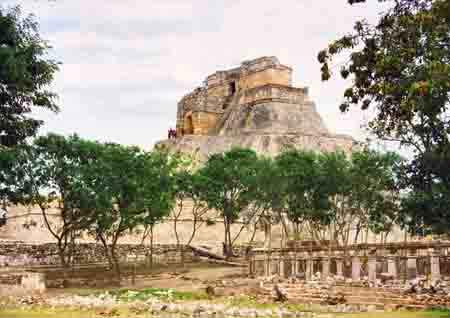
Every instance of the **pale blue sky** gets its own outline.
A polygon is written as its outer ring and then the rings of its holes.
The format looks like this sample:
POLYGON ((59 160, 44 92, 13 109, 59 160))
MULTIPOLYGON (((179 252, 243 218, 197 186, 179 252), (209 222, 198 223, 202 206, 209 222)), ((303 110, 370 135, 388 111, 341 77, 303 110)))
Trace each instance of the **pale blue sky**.
POLYGON ((317 61, 317 53, 331 41, 351 30, 355 20, 364 17, 374 22, 382 7, 374 0, 368 5, 349 6, 346 0, 223 0, 55 0, 0 0, 3 5, 21 4, 24 11, 34 13, 41 25, 41 34, 54 48, 52 53, 63 63, 54 83, 54 88, 60 96, 61 114, 39 114, 47 121, 42 133, 50 131, 66 134, 77 133, 83 137, 138 145, 150 150, 155 141, 165 138, 167 129, 175 124, 177 101, 186 93, 202 83, 205 77, 216 70, 234 67, 241 61, 267 55, 277 55, 281 62, 294 68, 294 85, 309 86, 311 95, 327 125, 334 132, 350 134, 358 138, 362 135, 360 127, 366 116, 356 109, 343 116, 338 109, 346 83, 337 79, 324 83, 320 81, 320 65, 317 61))

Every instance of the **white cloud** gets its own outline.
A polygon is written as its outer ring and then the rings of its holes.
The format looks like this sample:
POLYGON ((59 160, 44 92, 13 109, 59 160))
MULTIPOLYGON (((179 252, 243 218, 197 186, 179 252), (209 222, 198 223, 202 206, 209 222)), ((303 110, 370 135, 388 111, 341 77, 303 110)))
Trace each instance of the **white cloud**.
POLYGON ((298 86, 309 86, 311 95, 328 126, 339 133, 359 134, 363 114, 356 110, 343 116, 338 109, 346 83, 338 79, 321 83, 317 53, 331 41, 350 31, 355 20, 366 17, 373 22, 382 6, 374 1, 362 6, 348 6, 346 0, 244 0, 59 0, 55 1, 37 0, 9 0, 8 4, 21 3, 25 12, 34 12, 41 24, 43 37, 50 40, 54 48, 54 53, 63 64, 55 82, 55 87, 61 97, 62 112, 55 116, 46 114, 47 123, 45 129, 64 133, 75 132, 87 137, 140 145, 148 147, 165 135, 166 129, 174 124, 177 102, 181 96, 201 83, 206 76, 216 70, 236 66, 240 61, 266 55, 277 55, 282 62, 294 67, 294 83, 298 86))

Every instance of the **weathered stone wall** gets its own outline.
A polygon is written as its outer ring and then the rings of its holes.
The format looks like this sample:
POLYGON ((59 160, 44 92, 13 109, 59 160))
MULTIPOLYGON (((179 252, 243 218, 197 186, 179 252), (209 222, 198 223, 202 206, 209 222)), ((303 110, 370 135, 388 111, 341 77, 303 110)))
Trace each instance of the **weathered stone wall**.
MULTIPOLYGON (((8 209, 8 220, 5 226, 0 227, 0 239, 7 240, 21 241, 34 244, 51 243, 55 241, 45 226, 40 210, 36 207, 32 208, 28 208, 21 206, 13 206, 8 209)), ((222 253, 222 243, 224 240, 224 227, 221 220, 217 219, 213 225, 208 225, 204 222, 195 235, 192 245, 199 246, 207 246, 217 253, 222 253)), ((154 243, 164 245, 171 245, 176 244, 176 240, 173 223, 173 219, 170 219, 156 226, 154 234, 154 243)), ((186 244, 191 235, 193 223, 190 213, 191 204, 185 203, 183 212, 178 221, 178 233, 181 243, 186 244)), ((141 242, 141 235, 126 235, 119 240, 119 244, 136 244, 141 242)), ((253 227, 248 227, 243 230, 237 242, 239 244, 244 244, 249 241, 253 233, 253 227)), ((50 210, 50 224, 57 224, 57 210, 50 210)), ((242 223, 237 223, 232 226, 232 236, 236 235, 241 228, 242 223)), ((255 237, 255 241, 264 241, 264 235, 263 230, 258 230, 255 237)), ((84 236, 80 238, 80 242, 89 243, 94 242, 92 237, 88 236, 84 236)), ((275 226, 274 235, 275 240, 279 235, 279 228, 275 226)), ((209 218, 214 220, 216 217, 214 212, 210 212, 209 218)))
POLYGON ((238 88, 241 90, 251 89, 257 87, 269 84, 288 86, 291 82, 291 70, 287 68, 283 68, 275 66, 269 66, 265 69, 261 70, 242 76, 239 80, 238 84, 238 88))
POLYGON ((206 135, 211 129, 211 128, 215 126, 218 120, 219 116, 217 113, 203 112, 195 112, 192 114, 193 126, 193 134, 196 135, 206 135))
MULTIPOLYGON (((57 243, 35 244, 29 244, 17 242, 0 242, 0 266, 25 266, 48 265, 60 265, 57 250, 57 243)), ((93 243, 82 243, 76 245, 74 256, 74 264, 79 265, 102 263, 106 263, 107 259, 101 244, 93 243)), ((144 261, 151 251, 149 246, 126 244, 121 244, 117 246, 117 254, 121 262, 127 262, 144 261)), ((181 254, 175 245, 167 245, 155 244, 153 253, 155 262, 168 263, 176 263, 181 261, 181 254)), ((184 253, 183 258, 185 262, 190 262, 195 260, 196 258, 192 250, 184 245, 183 250, 184 253)))
POLYGON ((297 88, 293 87, 274 84, 267 84, 243 91, 241 94, 238 103, 241 105, 253 105, 257 103, 265 102, 270 101, 283 102, 293 104, 303 104, 307 100, 308 96, 308 92, 307 88, 297 88))
POLYGON ((264 57, 255 60, 243 62, 240 67, 225 71, 220 71, 208 76, 204 86, 187 95, 179 104, 177 123, 179 133, 176 139, 158 142, 155 147, 196 156, 198 160, 205 160, 210 154, 226 151, 236 146, 250 148, 263 155, 274 156, 287 149, 300 149, 323 152, 341 150, 348 154, 360 147, 351 136, 334 134, 329 131, 317 110, 313 101, 309 100, 307 88, 297 88, 291 86, 292 69, 279 63, 275 57, 264 57), (187 135, 183 135, 181 130, 184 126, 187 135))
POLYGON ((158 148, 170 149, 171 151, 190 154, 198 160, 203 161, 207 159, 210 154, 223 152, 237 146, 250 148, 263 155, 274 156, 285 150, 294 148, 315 151, 331 151, 340 150, 350 154, 353 149, 358 147, 354 140, 346 136, 333 135, 329 136, 325 135, 320 136, 314 135, 293 133, 273 134, 268 133, 264 134, 254 135, 251 130, 247 130, 247 133, 234 136, 229 136, 225 135, 221 136, 185 136, 176 140, 167 140, 159 142, 156 146, 158 148))
MULTIPOLYGON (((251 135, 254 137, 269 135, 278 136, 286 136, 291 135, 302 136, 311 136, 312 141, 319 141, 326 138, 336 140, 340 143, 347 144, 348 142, 352 143, 353 139, 349 136, 341 137, 330 135, 323 121, 315 109, 314 103, 308 102, 300 104, 293 104, 282 102, 271 102, 265 102, 247 107, 235 107, 227 119, 219 133, 219 135, 238 137, 241 135, 251 135)), ((319 146, 311 150, 324 151, 319 146)), ((344 150, 348 150, 346 145, 344 150)), ((308 146, 303 144, 301 146, 308 146)))
MULTIPOLYGON (((178 104, 177 119, 177 135, 181 136, 185 134, 190 135, 205 135, 212 132, 217 122, 224 112, 233 97, 235 93, 247 91, 249 89, 270 84, 287 87, 291 84, 292 70, 288 67, 280 64, 278 60, 274 57, 264 57, 255 60, 242 63, 241 67, 226 71, 220 71, 208 76, 205 82, 205 86, 197 88, 192 92, 184 96, 178 104)), ((269 93, 265 98, 270 98, 270 91, 266 91, 269 93)), ((299 95, 291 93, 293 97, 299 95)), ((256 93, 249 93, 252 95, 256 96, 256 93)))
POLYGON ((239 82, 240 88, 256 87, 258 81, 264 78, 274 81, 282 85, 290 85, 292 69, 284 65, 282 65, 276 57, 272 56, 273 57, 263 57, 252 60, 242 62, 240 67, 231 69, 224 71, 218 71, 208 76, 205 81, 206 86, 209 87, 217 86, 229 81, 239 81, 244 78, 253 76, 254 81, 247 79, 242 82, 248 82, 249 86, 243 87, 239 82), (274 72, 256 75, 256 74, 264 72, 271 69, 275 71, 274 72))

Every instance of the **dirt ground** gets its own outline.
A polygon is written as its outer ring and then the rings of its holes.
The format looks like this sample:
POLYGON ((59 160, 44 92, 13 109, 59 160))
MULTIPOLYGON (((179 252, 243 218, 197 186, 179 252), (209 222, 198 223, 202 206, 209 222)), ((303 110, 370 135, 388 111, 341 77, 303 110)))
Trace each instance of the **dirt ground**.
MULTIPOLYGON (((124 289, 135 289, 137 290, 147 288, 167 288, 174 289, 178 291, 193 292, 205 291, 205 288, 209 285, 215 285, 222 282, 226 283, 231 280, 234 282, 239 281, 239 286, 252 286, 256 284, 256 280, 247 278, 243 273, 243 268, 233 267, 220 267, 214 266, 210 268, 202 266, 200 267, 190 267, 182 269, 176 268, 171 268, 164 272, 159 272, 150 273, 144 276, 137 277, 133 283, 132 278, 128 277, 122 280, 120 287, 124 289)), ((108 284, 102 287, 79 286, 76 283, 76 286, 67 288, 48 288, 47 294, 54 296, 60 294, 70 293, 87 294, 93 292, 111 289, 119 288, 108 284)), ((235 284, 230 289, 237 287, 235 284)))
MULTIPOLYGON (((135 269, 136 279, 132 282, 130 271, 125 271, 125 278, 119 288, 110 286, 104 287, 78 286, 80 282, 88 279, 102 282, 110 277, 110 273, 103 268, 94 268, 77 271, 73 277, 69 278, 76 282, 77 287, 67 288, 49 288, 43 297, 52 297, 76 295, 90 295, 94 293, 124 289, 141 290, 149 288, 168 288, 183 292, 205 292, 206 286, 218 286, 226 296, 213 301, 225 300, 228 295, 237 296, 250 295, 252 288, 257 288, 260 281, 246 277, 246 268, 238 267, 227 267, 209 264, 193 264, 182 267, 178 266, 170 266, 156 267, 151 270, 135 269)), ((34 306, 28 307, 10 307, 3 310, 0 305, 0 318, 31 318, 35 317, 50 318, 70 318, 107 317, 101 311, 92 309, 54 308, 34 306)), ((436 312, 378 312, 376 313, 342 314, 324 314, 323 318, 337 317, 371 318, 415 318, 438 317, 448 317, 448 313, 436 312)), ((141 314, 137 315, 126 307, 113 317, 142 318, 151 316, 141 314)), ((50 281, 60 281, 61 273, 52 269, 48 274, 50 281)), ((235 303, 244 307, 253 306, 261 306, 258 301, 235 303)), ((14 289, 3 290, 3 293, 10 294, 14 289)), ((274 306, 274 304, 264 304, 264 306, 274 306)), ((317 318, 322 318, 321 314, 317 314, 317 318)), ((0 304, 2 299, 0 296, 0 304)))

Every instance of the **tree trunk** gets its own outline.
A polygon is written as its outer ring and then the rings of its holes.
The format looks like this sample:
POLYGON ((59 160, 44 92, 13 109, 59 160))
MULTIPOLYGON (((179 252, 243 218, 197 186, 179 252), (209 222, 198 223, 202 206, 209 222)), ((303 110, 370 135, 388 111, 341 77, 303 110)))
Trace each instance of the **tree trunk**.
POLYGON ((101 242, 103 246, 104 250, 105 256, 108 262, 110 270, 114 270, 114 262, 111 256, 109 248, 106 240, 103 236, 102 234, 97 233, 97 236, 98 238, 101 242))
POLYGON ((227 258, 231 258, 233 255, 233 242, 231 236, 231 223, 228 218, 227 220, 227 224, 228 222, 227 229, 227 258))
POLYGON ((150 267, 152 270, 153 266, 153 251, 154 253, 153 246, 153 225, 151 225, 150 228, 150 267))
POLYGON ((64 244, 62 238, 58 238, 57 243, 58 251, 58 255, 60 259, 61 266, 65 269, 69 267, 66 261, 66 257, 65 252, 66 248, 66 244, 64 244))
POLYGON ((252 244, 256 235, 257 227, 257 222, 255 222, 254 225, 254 227, 252 235, 248 243, 250 245, 252 244))
POLYGON ((116 242, 113 242, 111 245, 111 257, 113 264, 114 271, 116 275, 116 278, 118 282, 119 285, 121 281, 121 272, 119 260, 116 254, 116 242))

